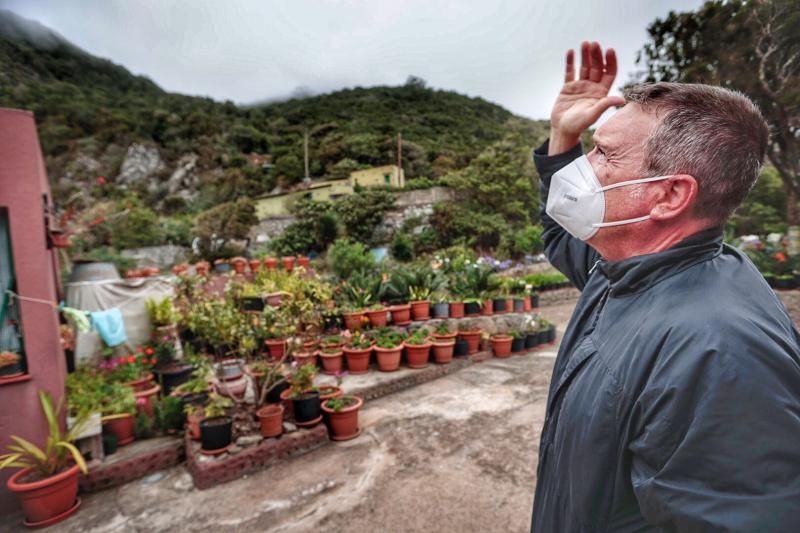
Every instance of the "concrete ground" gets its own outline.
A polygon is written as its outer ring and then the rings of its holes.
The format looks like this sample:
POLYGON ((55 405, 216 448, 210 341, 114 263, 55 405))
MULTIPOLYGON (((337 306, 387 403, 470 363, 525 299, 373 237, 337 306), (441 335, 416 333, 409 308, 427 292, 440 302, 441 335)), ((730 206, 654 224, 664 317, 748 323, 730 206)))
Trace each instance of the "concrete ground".
MULTIPOLYGON (((366 403, 360 415, 362 435, 353 441, 332 444, 242 479, 202 491, 194 488, 188 471, 182 465, 114 489, 82 496, 82 507, 76 515, 50 530, 69 532, 231 531, 244 532, 426 532, 431 531, 520 532, 529 531, 538 443, 556 347, 529 355, 502 360, 492 359, 416 387, 366 403)), ((564 330, 575 301, 542 308, 542 314, 564 330)), ((15 525, 5 524, 9 531, 24 531, 17 516, 15 525)))

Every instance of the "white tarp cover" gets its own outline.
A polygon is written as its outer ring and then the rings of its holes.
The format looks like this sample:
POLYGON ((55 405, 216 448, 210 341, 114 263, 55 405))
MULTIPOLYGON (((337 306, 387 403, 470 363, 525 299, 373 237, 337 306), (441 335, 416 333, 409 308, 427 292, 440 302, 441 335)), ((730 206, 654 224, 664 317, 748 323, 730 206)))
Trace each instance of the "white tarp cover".
MULTIPOLYGON (((119 308, 122 314, 129 345, 134 347, 149 340, 151 328, 145 304, 146 299, 160 301, 166 297, 174 296, 173 277, 149 277, 143 278, 123 279, 69 283, 65 285, 65 302, 67 306, 86 311, 95 311, 119 308)), ((76 331, 75 359, 77 364, 91 362, 96 364, 100 362, 102 345, 98 333, 93 330, 87 333, 80 333, 76 331)))

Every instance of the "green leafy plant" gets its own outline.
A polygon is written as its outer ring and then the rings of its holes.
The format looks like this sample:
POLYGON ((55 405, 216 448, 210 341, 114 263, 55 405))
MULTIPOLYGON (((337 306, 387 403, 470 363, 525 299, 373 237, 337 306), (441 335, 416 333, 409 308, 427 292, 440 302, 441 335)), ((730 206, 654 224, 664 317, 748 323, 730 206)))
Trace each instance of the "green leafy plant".
POLYGON ((445 321, 443 321, 436 327, 435 332, 436 334, 441 335, 448 335, 452 333, 452 331, 448 325, 445 321))
POLYGON ((105 382, 100 389, 103 398, 102 403, 102 411, 103 415, 134 414, 136 411, 136 399, 132 388, 121 383, 117 382, 105 382))
POLYGON ((77 418, 87 417, 93 413, 101 413, 104 401, 103 392, 104 378, 102 374, 93 368, 87 367, 80 367, 73 372, 67 375, 66 381, 67 403, 68 414, 77 418))
POLYGON ((373 340, 361 332, 355 332, 351 337, 348 343, 349 347, 354 349, 361 350, 369 348, 373 345, 373 340))
POLYGON ((326 401, 326 406, 331 409, 338 413, 343 409, 357 403, 357 399, 351 396, 345 395, 339 398, 333 398, 326 401))
POLYGON ((291 393, 291 397, 297 397, 312 389, 314 385, 314 380, 317 374, 317 368, 314 364, 308 363, 295 368, 287 377, 290 387, 291 393))
POLYGON ((381 348, 388 349, 399 347, 403 340, 403 335, 396 331, 389 328, 383 328, 377 332, 375 336, 376 345, 381 348))
POLYGON ((210 418, 224 416, 229 408, 233 406, 232 400, 215 392, 212 392, 209 397, 204 407, 204 414, 205 418, 210 418))
POLYGON ((39 398, 47 423, 49 432, 44 449, 19 436, 12 435, 11 439, 16 443, 6 446, 10 453, 0 456, 0 470, 7 468, 32 468, 43 478, 51 477, 67 468, 70 460, 74 461, 84 474, 88 473, 88 469, 81 453, 72 443, 75 439, 85 428, 86 420, 81 418, 74 424, 72 429, 65 434, 62 432, 58 417, 63 407, 63 397, 55 408, 49 393, 39 390, 39 398))
POLYGON ((171 298, 166 297, 158 301, 151 299, 146 299, 145 304, 151 324, 155 327, 161 327, 174 325, 179 321, 180 316, 174 306, 171 298))
POLYGON ((409 335, 406 339, 406 344, 417 345, 423 345, 429 343, 429 331, 425 328, 420 328, 409 335))

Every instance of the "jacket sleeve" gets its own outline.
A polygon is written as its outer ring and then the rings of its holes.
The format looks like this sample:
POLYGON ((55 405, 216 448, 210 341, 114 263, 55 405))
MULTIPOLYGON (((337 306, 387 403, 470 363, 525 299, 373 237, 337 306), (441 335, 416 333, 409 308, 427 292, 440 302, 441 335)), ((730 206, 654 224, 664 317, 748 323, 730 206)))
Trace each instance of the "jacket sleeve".
POLYGON ((797 347, 772 339, 756 328, 735 334, 719 334, 727 328, 710 322, 694 332, 666 339, 646 384, 634 405, 628 449, 632 452, 631 469, 632 486, 644 517, 651 525, 677 532, 708 532, 715 531, 758 532, 800 531, 800 367, 797 347))
POLYGON ((549 141, 547 141, 533 152, 534 162, 540 177, 540 216, 543 227, 543 235, 546 256, 551 263, 568 278, 577 288, 582 290, 588 278, 588 272, 600 256, 596 251, 584 242, 572 236, 555 221, 546 214, 546 206, 552 175, 575 159, 583 155, 580 143, 567 152, 553 156, 547 156, 549 141))

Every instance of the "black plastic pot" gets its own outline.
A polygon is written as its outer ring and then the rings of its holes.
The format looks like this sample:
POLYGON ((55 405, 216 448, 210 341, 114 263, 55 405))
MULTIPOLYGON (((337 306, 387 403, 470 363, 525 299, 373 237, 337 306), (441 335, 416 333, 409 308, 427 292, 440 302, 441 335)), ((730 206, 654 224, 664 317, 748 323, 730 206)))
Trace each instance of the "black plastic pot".
POLYGON ((781 290, 786 290, 794 288, 794 282, 793 278, 785 277, 775 277, 775 283, 774 288, 781 290))
POLYGON ((449 318, 449 303, 445 302, 443 303, 436 303, 431 305, 431 312, 433 318, 449 318))
POLYGON ((532 308, 538 308, 540 304, 538 292, 530 295, 532 308))
POLYGON ((454 346, 454 356, 465 356, 469 354, 469 345, 467 341, 462 339, 457 339, 454 346))
POLYGON ((242 297, 239 301, 239 309, 243 311, 264 311, 264 301, 262 297, 242 297))
POLYGON ((481 311, 481 304, 477 302, 465 302, 464 308, 465 316, 476 316, 480 315, 481 311))
POLYGON ((162 388, 161 391, 162 396, 168 396, 172 390, 189 380, 194 369, 191 364, 176 363, 172 365, 164 368, 156 368, 152 370, 157 376, 160 384, 162 388))
POLYGON ((525 348, 525 337, 514 337, 512 341, 511 349, 512 353, 517 353, 522 352, 525 348))
POLYGON ((209 451, 218 450, 227 446, 232 442, 232 418, 227 416, 221 416, 203 419, 200 423, 201 445, 203 449, 209 451))
POLYGON ((104 455, 108 456, 116 453, 118 446, 118 441, 117 436, 112 433, 105 433, 105 431, 102 435, 103 451, 104 455))
POLYGON ((513 312, 518 313, 524 312, 524 300, 520 298, 515 298, 513 301, 513 312))
POLYGON ((538 341, 539 337, 538 333, 528 333, 525 337, 525 343, 524 345, 526 349, 531 349, 536 347, 539 343, 538 341))
POLYGON ((548 339, 544 342, 553 342, 555 339, 556 333, 555 328, 554 326, 550 326, 546 331, 546 339, 548 339))
POLYGON ((307 392, 296 398, 292 398, 295 421, 301 423, 313 421, 322 415, 320 398, 318 392, 307 392))
POLYGON ((775 287, 776 279, 774 275, 772 275, 766 274, 768 275, 764 275, 764 277, 770 287, 775 287))
POLYGON ((328 330, 340 329, 342 325, 341 317, 337 315, 338 316, 331 316, 325 318, 325 329, 328 330))
POLYGON ((267 403, 277 403, 281 402, 280 395, 284 390, 288 389, 290 385, 287 381, 282 381, 276 385, 267 393, 266 400, 267 403))
POLYGON ((505 312, 506 310, 506 299, 504 298, 495 298, 497 299, 493 299, 493 312, 496 313, 501 312, 505 312))

